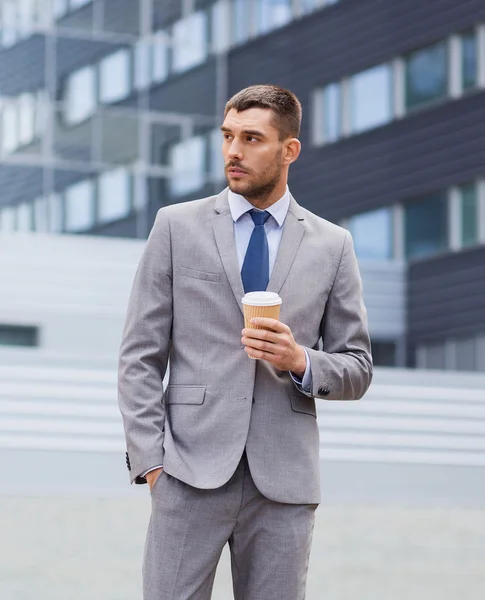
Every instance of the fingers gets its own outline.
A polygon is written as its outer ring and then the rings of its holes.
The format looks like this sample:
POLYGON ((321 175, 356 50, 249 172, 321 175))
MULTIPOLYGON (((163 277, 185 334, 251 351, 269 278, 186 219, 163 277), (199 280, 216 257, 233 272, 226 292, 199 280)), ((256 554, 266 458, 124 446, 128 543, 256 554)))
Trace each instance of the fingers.
POLYGON ((259 317, 255 317, 251 319, 251 324, 255 326, 261 327, 265 327, 273 331, 281 333, 288 332, 290 328, 285 324, 278 320, 270 318, 259 317))

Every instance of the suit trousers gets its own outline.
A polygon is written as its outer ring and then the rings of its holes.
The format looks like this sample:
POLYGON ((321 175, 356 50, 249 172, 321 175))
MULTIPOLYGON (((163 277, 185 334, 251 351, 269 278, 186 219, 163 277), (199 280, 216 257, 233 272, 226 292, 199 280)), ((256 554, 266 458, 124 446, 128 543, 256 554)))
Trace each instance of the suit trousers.
POLYGON ((200 489, 192 487, 162 471, 151 490, 152 508, 145 546, 143 566, 143 582, 144 600, 210 600, 216 570, 224 545, 229 542, 234 595, 235 600, 304 600, 316 505, 284 504, 269 500, 260 493, 253 482, 245 452, 235 473, 225 485, 216 489, 200 489))

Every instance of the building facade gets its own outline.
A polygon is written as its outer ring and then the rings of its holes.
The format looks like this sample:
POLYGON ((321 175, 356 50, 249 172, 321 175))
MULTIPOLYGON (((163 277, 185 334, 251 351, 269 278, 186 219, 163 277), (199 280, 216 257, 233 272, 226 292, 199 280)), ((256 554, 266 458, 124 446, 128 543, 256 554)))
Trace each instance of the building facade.
POLYGON ((40 231, 145 238, 158 207, 218 192, 224 185, 219 128, 225 100, 238 90, 254 83, 275 83, 292 89, 303 103, 302 156, 292 168, 290 183, 293 194, 304 207, 351 230, 364 275, 366 297, 382 310, 382 323, 371 327, 377 363, 464 370, 485 370, 485 126, 480 118, 485 108, 485 4, 476 0, 408 0, 404 3, 370 0, 2 0, 0 64, 0 230, 40 231), (393 291, 403 300, 398 317, 386 311, 393 291))

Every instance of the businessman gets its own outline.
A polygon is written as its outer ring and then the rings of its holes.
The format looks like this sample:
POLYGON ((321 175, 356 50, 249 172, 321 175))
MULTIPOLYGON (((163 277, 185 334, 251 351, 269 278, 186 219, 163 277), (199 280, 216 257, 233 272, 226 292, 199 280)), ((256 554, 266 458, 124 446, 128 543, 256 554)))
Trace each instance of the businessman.
POLYGON ((143 562, 144 600, 210 600, 216 567, 225 544, 229 542, 235 600, 304 600, 315 509, 320 501, 319 445, 315 400, 357 400, 364 395, 372 379, 372 359, 358 268, 350 233, 300 207, 287 188, 288 168, 300 155, 301 106, 294 93, 276 86, 262 85, 244 89, 227 102, 222 127, 222 148, 228 187, 217 196, 162 208, 158 212, 135 277, 128 308, 119 361, 119 402, 126 434, 128 467, 132 483, 149 483, 152 506, 143 562), (246 291, 277 291, 283 300, 280 321, 262 318, 252 323, 269 329, 244 328, 241 299, 246 291), (162 382, 170 358, 170 379, 164 392, 162 382))

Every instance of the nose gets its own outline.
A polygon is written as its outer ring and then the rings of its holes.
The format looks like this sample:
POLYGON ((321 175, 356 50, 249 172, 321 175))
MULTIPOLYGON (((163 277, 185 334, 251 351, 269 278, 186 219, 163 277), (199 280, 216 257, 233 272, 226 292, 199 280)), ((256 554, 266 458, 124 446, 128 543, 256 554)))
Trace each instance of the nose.
POLYGON ((242 151, 242 147, 241 145, 236 138, 234 138, 231 143, 228 152, 228 158, 231 160, 237 160, 241 161, 243 157, 242 151))

